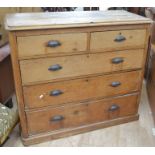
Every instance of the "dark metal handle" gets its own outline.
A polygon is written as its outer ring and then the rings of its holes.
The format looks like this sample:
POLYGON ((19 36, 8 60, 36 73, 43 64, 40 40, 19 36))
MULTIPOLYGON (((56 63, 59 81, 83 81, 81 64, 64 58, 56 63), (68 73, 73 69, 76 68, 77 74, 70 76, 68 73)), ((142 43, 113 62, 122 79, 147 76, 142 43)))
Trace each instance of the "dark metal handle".
POLYGON ((116 57, 118 58, 113 58, 112 61, 113 64, 118 64, 124 62, 124 59, 120 57, 116 57))
POLYGON ((121 42, 126 40, 126 39, 122 34, 118 34, 114 40, 116 42, 121 42))
POLYGON ((53 41, 49 41, 47 44, 47 47, 52 47, 53 48, 61 45, 61 43, 60 42, 56 40, 51 40, 53 41))
POLYGON ((116 81, 112 82, 111 85, 112 87, 116 87, 122 84, 120 83, 122 82, 116 81))
POLYGON ((60 64, 56 64, 51 66, 47 69, 50 71, 56 71, 62 69, 62 66, 58 65, 60 64))
POLYGON ((64 93, 60 90, 54 90, 50 92, 49 95, 52 96, 57 96, 62 94, 64 93))
POLYGON ((53 116, 50 120, 52 122, 62 121, 64 118, 64 116, 60 115, 55 115, 57 116, 53 116))
POLYGON ((114 111, 119 109, 120 107, 118 105, 114 104, 109 108, 109 111, 114 111))

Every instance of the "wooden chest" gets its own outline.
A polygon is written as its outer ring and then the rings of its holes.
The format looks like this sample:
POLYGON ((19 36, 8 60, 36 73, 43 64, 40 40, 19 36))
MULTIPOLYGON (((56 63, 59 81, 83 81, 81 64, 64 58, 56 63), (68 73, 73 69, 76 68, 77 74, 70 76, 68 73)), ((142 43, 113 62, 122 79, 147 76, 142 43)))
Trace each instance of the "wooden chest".
POLYGON ((146 18, 123 11, 87 12, 41 13, 31 13, 14 14, 6 16, 6 29, 9 30, 9 36, 12 52, 12 60, 16 90, 22 133, 22 139, 25 145, 37 143, 45 140, 49 140, 101 128, 131 121, 138 119, 138 108, 141 91, 145 63, 147 52, 149 34, 150 20, 146 18))

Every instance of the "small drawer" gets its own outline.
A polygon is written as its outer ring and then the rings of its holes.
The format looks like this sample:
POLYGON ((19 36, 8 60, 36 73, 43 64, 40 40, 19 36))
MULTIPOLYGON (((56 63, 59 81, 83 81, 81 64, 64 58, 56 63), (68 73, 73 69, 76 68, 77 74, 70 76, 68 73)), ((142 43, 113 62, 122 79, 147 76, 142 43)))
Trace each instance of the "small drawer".
POLYGON ((145 29, 142 29, 138 30, 126 30, 114 31, 96 32, 91 33, 91 37, 90 50, 96 52, 96 50, 100 51, 101 52, 105 51, 118 50, 131 49, 140 48, 144 48, 145 44, 146 35, 146 31, 145 29))
POLYGON ((117 71, 133 69, 142 68, 144 57, 144 50, 126 50, 128 51, 109 52, 93 54, 83 55, 77 55, 61 57, 51 58, 44 58, 28 60, 24 60, 20 61, 21 74, 22 80, 23 85, 35 83, 42 83, 46 81, 49 81, 72 77, 78 77, 84 75, 89 75, 99 73, 104 73, 117 71))
POLYGON ((105 99, 88 102, 83 103, 70 106, 61 107, 44 110, 27 112, 28 131, 30 135, 35 134, 62 129, 75 127, 85 125, 92 123, 100 122, 117 118, 122 117, 133 115, 137 113, 138 104, 137 102, 138 96, 136 95, 129 95, 125 96, 108 99, 105 99))
POLYGON ((23 37, 19 37, 17 38, 18 46, 18 57, 20 58, 24 58, 36 56, 45 55, 57 55, 71 53, 77 53, 81 51, 86 51, 87 49, 87 33, 70 33, 66 34, 59 34, 45 35, 31 36, 23 37))
POLYGON ((110 96, 124 94, 130 93, 139 90, 141 78, 141 71, 132 71, 134 72, 129 72, 100 76, 90 77, 88 78, 78 79, 67 81, 50 83, 23 87, 24 95, 25 106, 29 108, 35 108, 49 106, 55 106, 66 103, 71 102, 81 101, 83 100, 101 97, 105 97, 110 96))

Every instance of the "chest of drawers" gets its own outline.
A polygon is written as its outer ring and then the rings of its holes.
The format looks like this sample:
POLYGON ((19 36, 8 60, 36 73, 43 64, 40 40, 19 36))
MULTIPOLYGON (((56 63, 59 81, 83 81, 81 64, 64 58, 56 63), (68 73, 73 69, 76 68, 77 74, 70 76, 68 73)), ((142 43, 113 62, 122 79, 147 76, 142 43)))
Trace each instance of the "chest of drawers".
POLYGON ((123 11, 109 11, 99 12, 78 12, 50 13, 14 14, 6 16, 6 27, 9 31, 9 36, 12 52, 12 60, 18 105, 20 117, 21 130, 22 139, 25 145, 37 143, 45 140, 49 140, 80 133, 131 121, 138 119, 138 108, 141 91, 145 63, 147 52, 149 33, 150 20, 146 18, 123 11))

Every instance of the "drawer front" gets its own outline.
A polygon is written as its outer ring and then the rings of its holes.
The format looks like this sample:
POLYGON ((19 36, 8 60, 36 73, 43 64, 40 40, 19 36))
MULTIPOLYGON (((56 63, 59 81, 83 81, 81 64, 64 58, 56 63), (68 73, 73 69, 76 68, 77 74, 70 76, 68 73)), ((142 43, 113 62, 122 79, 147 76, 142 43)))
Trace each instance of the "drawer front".
POLYGON ((18 44, 18 54, 19 58, 22 58, 34 56, 44 55, 46 54, 57 55, 65 53, 77 52, 78 53, 80 51, 86 51, 87 47, 87 34, 85 33, 74 33, 70 34, 62 34, 44 35, 37 36, 19 37, 17 38, 18 44))
POLYGON ((86 78, 67 81, 59 82, 44 84, 37 85, 25 87, 23 87, 24 95, 24 99, 25 103, 28 108, 34 108, 47 106, 51 105, 52 106, 59 105, 64 103, 71 102, 79 101, 94 98, 101 97, 114 96, 112 95, 126 94, 135 91, 139 90, 141 78, 141 71, 134 71, 132 72, 121 73, 115 74, 102 76, 98 76, 86 78))
POLYGON ((133 50, 129 51, 125 51, 100 53, 96 54, 69 56, 53 58, 45 58, 29 60, 24 60, 20 61, 21 72, 22 80, 23 85, 24 85, 36 82, 41 82, 64 78, 73 77, 84 75, 94 74, 99 73, 103 73, 117 71, 123 70, 140 68, 142 67, 144 51, 142 50, 133 50))
POLYGON ((100 50, 102 53, 102 51, 119 50, 125 49, 140 48, 144 48, 145 44, 146 34, 146 30, 144 29, 140 29, 142 30, 125 30, 115 31, 97 32, 91 33, 91 38, 90 49, 91 51, 100 50))
POLYGON ((137 100, 138 96, 136 95, 130 95, 128 96, 120 97, 109 99, 99 100, 76 105, 72 106, 68 106, 56 108, 45 110, 27 112, 27 117, 29 134, 36 134, 38 133, 52 131, 67 128, 75 127, 84 125, 97 122, 114 119, 121 117, 132 115, 136 114, 137 112, 138 105, 137 100))

